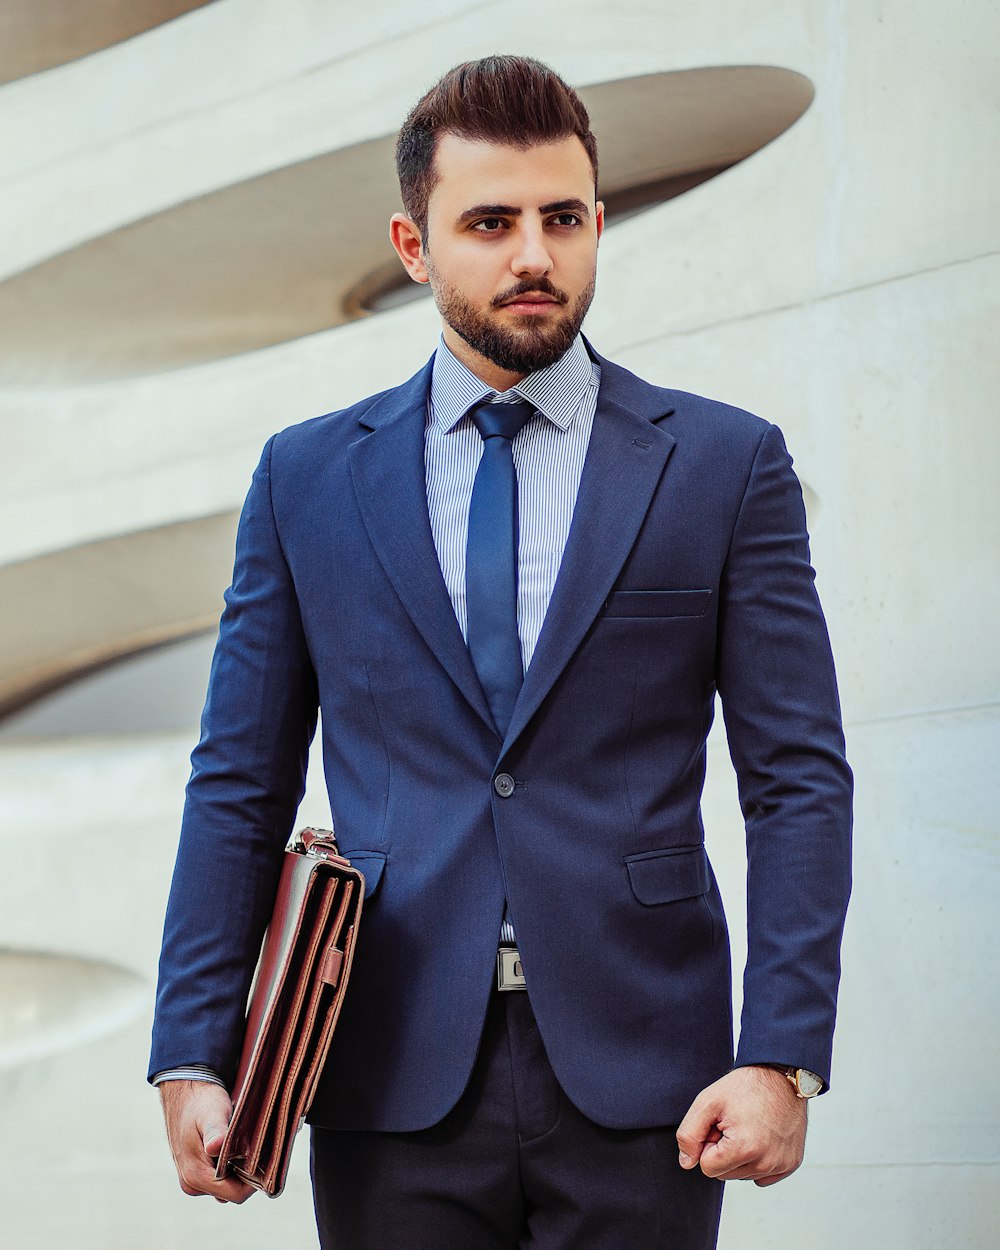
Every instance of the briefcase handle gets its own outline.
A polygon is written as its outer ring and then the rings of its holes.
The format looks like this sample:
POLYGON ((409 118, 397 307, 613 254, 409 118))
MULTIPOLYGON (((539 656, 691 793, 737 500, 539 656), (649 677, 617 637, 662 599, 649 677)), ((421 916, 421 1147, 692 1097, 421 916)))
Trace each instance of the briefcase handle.
POLYGON ((348 866, 348 862, 340 853, 334 832, 329 830, 305 827, 292 836, 286 849, 293 852, 336 861, 348 866))

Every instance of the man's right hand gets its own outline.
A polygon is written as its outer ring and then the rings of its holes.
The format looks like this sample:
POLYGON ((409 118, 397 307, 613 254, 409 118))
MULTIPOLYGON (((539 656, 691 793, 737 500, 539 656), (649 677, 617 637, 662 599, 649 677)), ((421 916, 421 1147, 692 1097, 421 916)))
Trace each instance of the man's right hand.
POLYGON ((211 1195, 221 1202, 242 1203, 254 1193, 253 1186, 232 1178, 217 1180, 215 1174, 215 1164, 233 1109, 229 1095, 221 1086, 211 1082, 181 1079, 161 1082, 159 1088, 169 1144, 182 1190, 190 1196, 211 1195))

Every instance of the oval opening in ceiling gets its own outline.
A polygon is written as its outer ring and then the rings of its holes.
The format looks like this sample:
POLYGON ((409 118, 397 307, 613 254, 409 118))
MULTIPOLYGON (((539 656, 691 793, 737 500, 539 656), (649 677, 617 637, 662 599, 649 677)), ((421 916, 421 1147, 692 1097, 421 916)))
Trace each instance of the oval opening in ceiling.
POLYGON ((56 738, 187 731, 193 735, 203 706, 217 630, 212 630, 181 640, 139 650, 120 659, 67 677, 66 683, 0 721, 0 744, 56 738))
POLYGON ((52 953, 0 949, 0 1070, 9 1069, 85 1044, 128 1024, 145 1008, 148 991, 142 979, 128 970, 106 962, 52 953))
MULTIPOLYGON (((387 221, 399 202, 393 159, 394 136, 387 136, 299 163, 201 197, 88 242, 0 283, 0 336, 5 342, 0 381, 25 387, 113 379, 189 365, 273 345, 340 325, 390 303, 401 271, 387 241, 387 221)), ((601 150, 601 193, 617 217, 662 202, 740 162, 786 130, 807 108, 814 94, 808 78, 787 69, 751 66, 700 69, 648 75, 581 88, 601 150)))
POLYGON ((182 521, 86 543, 0 567, 0 599, 18 607, 5 621, 4 646, 0 654, 0 716, 12 714, 82 675, 130 655, 216 627, 223 604, 221 592, 231 571, 237 514, 228 512, 182 521), (72 610, 53 610, 53 605, 72 604, 72 610))
POLYGON ((210 2, 206 0, 88 0, 84 5, 78 0, 5 0, 0 7, 0 83, 6 83, 89 55, 151 29, 210 2))

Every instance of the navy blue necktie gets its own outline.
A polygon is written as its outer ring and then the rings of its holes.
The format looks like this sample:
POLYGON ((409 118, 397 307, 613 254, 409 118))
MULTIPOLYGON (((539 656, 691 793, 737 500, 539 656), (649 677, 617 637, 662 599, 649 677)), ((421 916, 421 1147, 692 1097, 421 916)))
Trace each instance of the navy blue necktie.
POLYGON ((536 411, 529 403, 491 403, 486 401, 472 407, 468 414, 485 442, 474 484, 470 506, 466 566, 467 644, 499 733, 505 736, 524 677, 517 623, 517 557, 518 547, 517 484, 512 453, 512 440, 536 411))

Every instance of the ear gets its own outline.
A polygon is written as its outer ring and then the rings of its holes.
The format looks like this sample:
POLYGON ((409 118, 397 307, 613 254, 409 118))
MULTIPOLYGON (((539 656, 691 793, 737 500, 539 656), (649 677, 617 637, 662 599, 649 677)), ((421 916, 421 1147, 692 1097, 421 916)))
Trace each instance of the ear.
POLYGON ((390 240, 412 281, 425 284, 430 280, 423 256, 423 249, 420 231, 415 222, 403 213, 394 213, 390 221, 389 232, 390 240))
POLYGON ((596 203, 596 209, 595 218, 597 236, 599 240, 603 232, 605 222, 604 211, 604 202, 598 200, 596 203))

